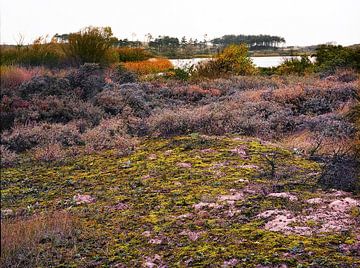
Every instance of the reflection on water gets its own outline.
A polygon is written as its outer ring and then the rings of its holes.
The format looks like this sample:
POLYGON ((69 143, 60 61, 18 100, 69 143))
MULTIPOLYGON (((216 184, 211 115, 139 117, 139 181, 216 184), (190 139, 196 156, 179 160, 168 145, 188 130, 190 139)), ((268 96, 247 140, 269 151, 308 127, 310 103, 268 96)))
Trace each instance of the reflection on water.
MULTIPOLYGON (((289 56, 272 56, 270 57, 251 57, 252 60, 254 64, 258 67, 275 67, 281 64, 285 59, 289 59, 293 57, 289 56)), ((186 68, 192 66, 190 65, 195 65, 201 62, 209 60, 209 58, 193 58, 191 59, 174 59, 170 60, 172 64, 173 64, 175 68, 186 68)))

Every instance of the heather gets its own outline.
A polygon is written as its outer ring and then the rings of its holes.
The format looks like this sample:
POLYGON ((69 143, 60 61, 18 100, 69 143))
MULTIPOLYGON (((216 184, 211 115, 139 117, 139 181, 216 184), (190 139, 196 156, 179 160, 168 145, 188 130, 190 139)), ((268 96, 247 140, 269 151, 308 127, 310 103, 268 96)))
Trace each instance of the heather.
POLYGON ((230 46, 212 60, 198 67, 180 71, 171 67, 167 59, 159 58, 153 59, 142 50, 118 49, 125 55, 120 61, 111 52, 111 30, 88 28, 70 37, 87 47, 87 34, 101 39, 102 49, 97 55, 75 47, 70 51, 72 68, 9 66, 1 69, 1 267, 281 267, 355 267, 360 264, 359 137, 359 75, 355 68, 327 68, 326 60, 313 65, 304 58, 285 62, 270 75, 264 75, 251 63, 246 46, 230 46))

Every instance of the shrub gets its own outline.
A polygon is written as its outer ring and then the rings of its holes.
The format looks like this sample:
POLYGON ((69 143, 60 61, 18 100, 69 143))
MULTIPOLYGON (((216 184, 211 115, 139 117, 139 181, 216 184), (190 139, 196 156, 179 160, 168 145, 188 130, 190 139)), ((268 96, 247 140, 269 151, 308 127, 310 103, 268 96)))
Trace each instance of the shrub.
POLYGON ((61 160, 65 158, 65 152, 62 148, 60 144, 56 143, 50 143, 52 144, 47 144, 49 145, 35 147, 32 151, 32 155, 33 157, 36 161, 51 162, 57 161, 61 160))
POLYGON ((196 76, 204 77, 215 78, 225 75, 249 75, 256 74, 257 70, 251 60, 248 56, 248 50, 247 45, 244 44, 240 45, 230 45, 224 49, 225 50, 221 53, 214 59, 203 63, 198 66, 195 73, 196 76))
POLYGON ((39 122, 44 121, 54 123, 66 123, 75 119, 77 120, 81 119, 87 121, 89 125, 97 125, 105 115, 105 114, 100 108, 95 106, 90 102, 86 102, 75 97, 65 96, 59 97, 55 96, 39 97, 35 97, 30 100, 24 100, 18 97, 11 98, 4 96, 1 101, 0 106, 1 129, 3 130, 11 128, 14 124, 24 124, 30 122, 39 122))
POLYGON ((106 149, 116 149, 120 151, 123 155, 130 153, 133 149, 136 142, 135 139, 129 137, 127 133, 127 128, 126 121, 121 119, 115 118, 104 120, 98 126, 85 132, 82 137, 85 142, 86 150, 89 152, 93 152, 106 149))
MULTIPOLYGON (((88 122, 92 125, 97 125, 104 116, 104 112, 98 107, 94 106, 91 102, 87 102, 73 97, 63 97, 61 98, 53 96, 49 96, 43 99, 41 98, 34 98, 32 101, 32 111, 37 114, 36 121, 44 121, 54 123, 65 123, 69 122, 73 120, 78 120, 82 119, 88 122)), ((21 122, 26 122, 26 120, 22 119, 21 122)), ((17 117, 16 120, 20 121, 17 117)))
POLYGON ((328 45, 320 45, 316 50, 316 64, 319 71, 326 72, 334 72, 338 68, 353 68, 360 71, 360 47, 354 48, 344 47, 340 46, 328 45))
POLYGON ((166 78, 173 78, 179 80, 185 81, 189 80, 193 71, 193 70, 191 67, 190 69, 174 68, 174 69, 166 73, 166 78))
POLYGON ((106 112, 110 114, 115 115, 121 113, 125 110, 129 113, 135 116, 143 117, 150 114, 150 109, 149 105, 151 102, 150 97, 146 95, 144 91, 135 84, 125 84, 113 89, 104 90, 95 97, 95 104, 100 107, 106 112))
POLYGON ((336 153, 327 160, 322 172, 321 176, 319 180, 319 184, 326 188, 331 188, 340 189, 346 191, 350 191, 356 193, 360 193, 359 165, 360 165, 359 159, 352 156, 347 153, 349 152, 342 152, 340 153, 336 153))
POLYGON ((171 63, 168 59, 158 58, 152 58, 150 59, 145 61, 133 62, 127 62, 124 64, 125 68, 136 73, 140 75, 153 74, 154 74, 166 71, 172 68, 173 67, 171 63))
POLYGON ((86 27, 78 32, 70 34, 68 39, 68 43, 65 47, 65 52, 69 58, 73 59, 74 62, 79 65, 86 63, 99 63, 106 64, 117 61, 117 56, 115 51, 111 49, 115 41, 113 34, 110 27, 86 27))
POLYGON ((138 79, 137 75, 134 72, 126 70, 126 69, 122 64, 118 64, 113 68, 111 73, 110 78, 114 83, 120 84, 133 83, 137 81, 138 79))
POLYGON ((78 90, 80 95, 83 99, 87 100, 91 98, 101 91, 106 84, 105 77, 105 69, 98 64, 92 63, 86 63, 79 68, 69 74, 67 78, 70 82, 71 87, 78 90))
POLYGON ((46 75, 44 76, 38 76, 34 77, 30 80, 24 83, 20 86, 19 91, 23 99, 29 99, 35 95, 41 96, 58 95, 68 95, 72 93, 70 88, 70 84, 67 78, 60 78, 53 76, 46 75))
POLYGON ((17 163, 18 157, 16 153, 8 149, 9 148, 3 145, 0 145, 0 156, 1 154, 0 161, 0 167, 8 167, 13 166, 17 163))
POLYGON ((75 124, 69 124, 65 125, 59 124, 49 124, 44 123, 37 125, 30 125, 16 126, 10 131, 4 132, 2 136, 2 144, 6 145, 12 150, 16 152, 22 152, 33 148, 37 146, 42 147, 54 143, 58 143, 64 146, 70 146, 79 145, 83 143, 78 129, 75 124))
POLYGON ((10 97, 5 95, 1 98, 0 109, 0 120, 1 124, 0 131, 11 128, 13 125, 15 118, 25 117, 28 118, 32 116, 28 111, 30 104, 29 102, 18 97, 10 97))
POLYGON ((120 47, 122 48, 117 48, 116 50, 119 56, 119 60, 120 62, 124 62, 143 61, 148 59, 152 57, 152 54, 144 49, 142 48, 120 47))
POLYGON ((289 59, 285 59, 277 68, 276 73, 282 75, 296 74, 297 75, 304 75, 313 72, 313 65, 308 57, 304 56, 303 55, 300 59, 293 57, 289 59))
POLYGON ((48 266, 40 263, 39 254, 49 254, 49 257, 57 252, 50 252, 55 249, 54 245, 57 244, 67 242, 69 246, 74 246, 78 224, 77 220, 67 212, 63 211, 57 211, 57 212, 41 215, 36 215, 29 218, 23 218, 12 220, 1 220, 1 267, 29 267, 48 266), (43 243, 48 244, 45 251, 40 249, 43 243))

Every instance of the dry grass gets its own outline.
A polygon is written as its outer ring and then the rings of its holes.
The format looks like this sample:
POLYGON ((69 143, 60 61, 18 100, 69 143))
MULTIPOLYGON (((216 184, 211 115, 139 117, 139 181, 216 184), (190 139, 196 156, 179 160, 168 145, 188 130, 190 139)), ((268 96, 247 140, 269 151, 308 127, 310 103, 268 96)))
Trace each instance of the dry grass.
POLYGON ((0 69, 1 83, 1 87, 4 88, 14 88, 18 86, 22 83, 29 80, 35 75, 36 71, 35 69, 28 69, 20 67, 6 66, 1 66, 0 69))
POLYGON ((160 58, 151 58, 151 59, 143 61, 135 62, 128 62, 124 63, 125 68, 138 74, 143 75, 157 73, 163 72, 173 67, 171 63, 168 59, 160 58))
POLYGON ((319 155, 330 155, 336 151, 345 150, 351 145, 351 140, 347 139, 333 139, 329 137, 322 137, 308 130, 306 130, 290 135, 281 140, 281 144, 287 147, 299 150, 305 154, 311 156, 316 154, 319 155))
POLYGON ((24 218, 13 220, 1 220, 1 267, 31 267, 38 266, 39 262, 39 256, 43 244, 48 243, 58 243, 63 240, 70 239, 74 239, 76 222, 75 218, 67 212, 60 211, 45 215, 38 215, 23 219, 24 218))

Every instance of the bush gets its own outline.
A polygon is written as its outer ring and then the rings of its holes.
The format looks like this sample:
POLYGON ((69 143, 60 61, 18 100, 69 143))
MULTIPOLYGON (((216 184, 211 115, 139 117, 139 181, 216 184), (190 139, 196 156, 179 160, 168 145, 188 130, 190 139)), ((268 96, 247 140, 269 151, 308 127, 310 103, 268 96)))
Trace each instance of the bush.
POLYGON ((122 62, 127 62, 142 61, 147 60, 152 57, 152 54, 144 49, 142 48, 120 47, 122 48, 117 48, 116 50, 119 56, 119 61, 122 62))
POLYGON ((0 167, 8 167, 13 166, 17 163, 18 157, 18 155, 14 152, 8 149, 9 148, 3 145, 0 145, 0 156, 1 154, 0 161, 0 167))
POLYGON ((150 108, 148 104, 150 101, 149 97, 145 93, 145 92, 137 87, 136 84, 124 84, 117 88, 113 89, 105 90, 97 95, 95 98, 95 104, 100 107, 106 112, 113 115, 116 115, 125 111, 135 116, 144 117, 150 114, 150 108))
POLYGON ((356 193, 360 193, 360 188, 359 167, 360 163, 358 159, 346 153, 336 153, 327 160, 318 183, 326 189, 332 188, 339 189, 356 193))
MULTIPOLYGON (((81 119, 87 121, 91 125, 97 125, 100 121, 105 115, 103 111, 98 107, 94 106, 91 102, 87 102, 73 97, 61 97, 49 96, 43 99, 41 98, 34 98, 32 101, 32 111, 37 114, 36 121, 44 121, 54 123, 67 123, 73 120, 79 120, 81 119)), ((22 119, 21 122, 26 122, 26 120, 22 119)), ((16 119, 20 121, 17 117, 16 119)))
POLYGON ((68 43, 65 47, 65 52, 67 56, 73 60, 76 64, 80 65, 86 63, 97 63, 106 64, 117 61, 117 56, 115 51, 111 49, 115 41, 113 34, 110 27, 86 27, 78 32, 70 34, 68 39, 68 43))
POLYGON ((68 75, 67 78, 70 82, 72 88, 77 89, 80 95, 83 99, 87 100, 91 98, 101 91, 106 84, 105 77, 105 69, 101 65, 93 63, 86 63, 68 75))
POLYGON ((111 73, 110 78, 112 81, 113 82, 118 84, 135 83, 138 79, 137 75, 134 72, 126 70, 126 69, 122 64, 118 64, 113 68, 111 73))
POLYGON ((66 155, 64 150, 62 148, 58 143, 50 143, 52 144, 47 144, 49 145, 35 147, 32 151, 32 155, 35 160, 37 161, 50 162, 58 161, 64 159, 66 155))
POLYGON ((293 57, 289 59, 285 59, 281 64, 281 65, 277 67, 276 73, 282 75, 287 75, 291 74, 302 75, 308 74, 313 72, 313 65, 307 56, 302 56, 300 59, 293 57))
POLYGON ((79 145, 83 144, 79 130, 75 124, 69 124, 65 125, 59 124, 49 124, 43 123, 38 125, 32 125, 16 126, 10 131, 4 132, 2 136, 2 144, 6 145, 10 149, 16 152, 23 152, 38 146, 42 147, 49 144, 58 143, 64 146, 70 146, 79 145))
POLYGON ((73 120, 77 120, 81 119, 87 121, 89 125, 93 126, 98 124, 105 114, 100 108, 95 106, 90 102, 86 102, 76 97, 64 96, 56 97, 58 96, 35 97, 30 100, 24 100, 18 97, 10 97, 4 96, 1 101, 0 106, 1 129, 3 130, 11 128, 14 124, 33 122, 44 122, 44 121, 52 123, 66 123, 73 120))
POLYGON ((38 76, 34 77, 30 80, 22 84, 19 89, 20 95, 25 99, 29 99, 35 95, 39 96, 60 95, 68 95, 72 93, 70 86, 69 79, 53 76, 46 75, 44 76, 38 76))
POLYGON ((328 45, 320 45, 316 50, 316 64, 319 71, 326 72, 334 72, 338 68, 353 68, 360 71, 360 47, 354 48, 344 47, 340 46, 328 45))
POLYGON ((214 59, 203 63, 198 66, 195 73, 196 76, 212 78, 216 78, 225 75, 252 75, 257 73, 257 70, 251 60, 248 56, 248 50, 247 45, 244 44, 240 45, 230 45, 224 49, 225 50, 221 53, 214 59))
POLYGON ((130 153, 135 145, 136 141, 135 139, 129 137, 127 133, 127 126, 126 121, 121 119, 114 118, 110 119, 104 120, 96 127, 85 132, 82 137, 85 142, 86 150, 89 152, 95 152, 100 150, 109 149, 116 149, 120 151, 124 155, 130 153))

